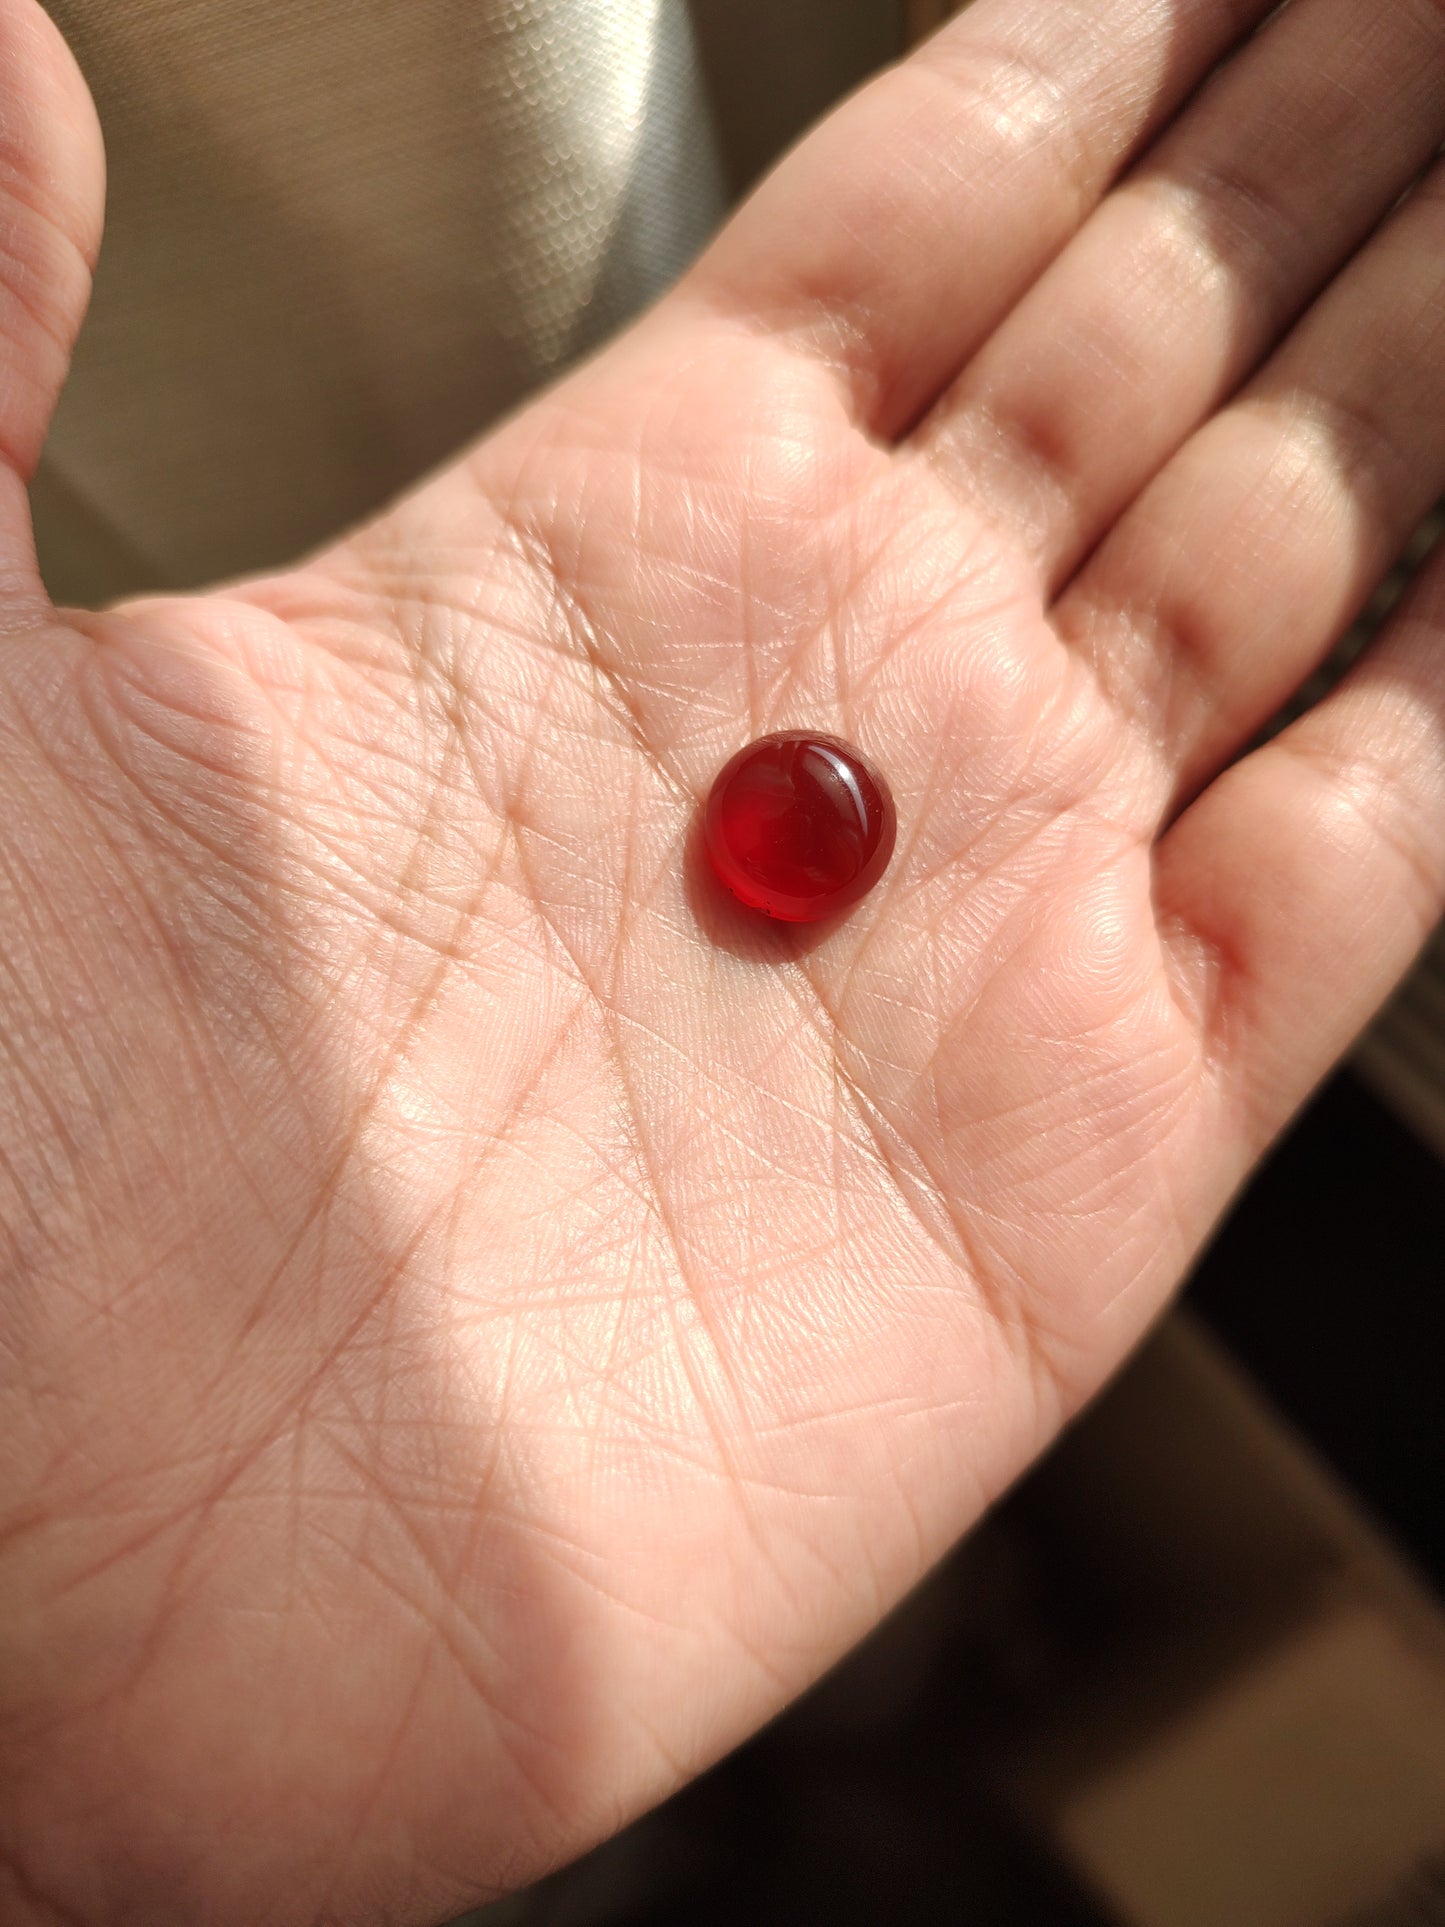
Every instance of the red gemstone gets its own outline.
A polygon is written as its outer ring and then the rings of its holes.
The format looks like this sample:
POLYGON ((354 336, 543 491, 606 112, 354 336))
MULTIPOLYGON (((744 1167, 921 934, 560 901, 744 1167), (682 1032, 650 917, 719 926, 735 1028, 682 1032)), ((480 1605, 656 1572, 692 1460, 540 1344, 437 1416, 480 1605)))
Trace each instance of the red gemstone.
POLYGON ((721 882, 746 905, 784 922, 807 922, 822 919, 855 904, 881 877, 893 851, 897 817, 887 786, 878 772, 851 746, 835 738, 808 732, 785 732, 758 739, 732 758, 717 777, 706 806, 705 829, 709 858, 721 882))

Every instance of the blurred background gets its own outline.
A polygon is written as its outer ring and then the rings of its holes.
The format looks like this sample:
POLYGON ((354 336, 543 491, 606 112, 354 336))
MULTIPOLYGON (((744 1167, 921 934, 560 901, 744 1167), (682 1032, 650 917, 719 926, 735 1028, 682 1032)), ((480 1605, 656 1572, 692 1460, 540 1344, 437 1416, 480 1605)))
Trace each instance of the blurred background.
MULTIPOLYGON (((1431 955, 1240 1200, 1174 1314, 1111 1392, 872 1641, 792 1712, 687 1792, 576 1867, 468 1920, 467 1927, 732 1927, 732 1923, 954 1923, 1002 1927, 1426 1927, 1445 1922, 1445 1433, 1439 1310, 1445 1263, 1445 943, 1431 955)), ((281 564, 371 511, 611 331, 673 278, 760 170, 838 96, 940 22, 947 0, 131 0, 49 0, 94 89, 109 143, 111 212, 94 304, 36 488, 38 538, 52 594, 82 604, 281 564)), ((1326 675, 1357 651, 1441 528, 1437 515, 1326 675)))

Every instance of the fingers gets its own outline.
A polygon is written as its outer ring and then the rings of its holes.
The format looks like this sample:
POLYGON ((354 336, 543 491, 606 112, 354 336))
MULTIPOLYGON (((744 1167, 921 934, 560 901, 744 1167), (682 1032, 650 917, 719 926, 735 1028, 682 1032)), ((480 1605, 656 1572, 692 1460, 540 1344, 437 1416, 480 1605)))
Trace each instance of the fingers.
POLYGON ((1445 169, 1438 166, 1314 308, 1240 398, 1186 444, 1135 505, 1056 606, 1059 631, 1089 653, 1107 690, 1159 748, 1179 795, 1188 795, 1265 722, 1333 645, 1445 485, 1445 169))
POLYGON ((62 38, 35 0, 0 0, 0 629, 22 622, 44 601, 35 568, 24 489, 39 458, 86 305, 102 221, 104 163, 100 135, 89 93, 62 38))
POLYGON ((1162 125, 1212 64, 1268 10, 1274 0, 1072 0, 1068 6, 1035 4, 1035 0, 980 0, 904 65, 883 76, 820 128, 760 191, 683 286, 742 318, 789 330, 843 371, 852 408, 875 433, 890 438, 910 426, 1078 227, 1132 153, 1162 125))
POLYGON ((1363 0, 1298 0, 1216 77, 1195 105, 1094 217, 989 343, 921 430, 920 442, 966 497, 1023 532, 1052 593, 1186 436, 1235 388, 1293 318, 1420 173, 1445 137, 1445 8, 1363 0))
POLYGON ((1445 551, 1440 551, 1384 635, 1332 695, 1267 745, 1228 770, 1184 814, 1158 845, 1156 892, 1163 935, 1184 995, 1197 1002, 1227 1098, 1241 1114, 1251 1155, 1282 1123, 1398 982, 1445 907, 1445 551))

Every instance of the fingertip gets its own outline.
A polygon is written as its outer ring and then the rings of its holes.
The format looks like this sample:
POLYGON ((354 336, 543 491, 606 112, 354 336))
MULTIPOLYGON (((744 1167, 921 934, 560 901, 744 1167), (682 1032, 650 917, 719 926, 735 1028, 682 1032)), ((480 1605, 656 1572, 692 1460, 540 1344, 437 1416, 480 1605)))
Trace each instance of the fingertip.
POLYGON ((105 157, 101 127, 89 88, 62 31, 37 0, 0 0, 0 195, 29 195, 39 211, 66 237, 88 270, 94 267, 100 246, 104 217, 105 157))
POLYGON ((70 364, 72 349, 88 303, 103 222, 104 156, 99 122, 88 88, 62 34, 36 0, 0 0, 0 634, 26 628, 47 615, 50 607, 36 562, 27 494, 70 364))

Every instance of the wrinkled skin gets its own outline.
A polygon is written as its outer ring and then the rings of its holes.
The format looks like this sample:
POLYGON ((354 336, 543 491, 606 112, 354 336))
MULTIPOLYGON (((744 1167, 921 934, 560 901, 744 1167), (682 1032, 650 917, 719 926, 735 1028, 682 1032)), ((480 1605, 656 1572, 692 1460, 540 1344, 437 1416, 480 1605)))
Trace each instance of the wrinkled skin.
POLYGON ((92 615, 52 610, 35 574, 23 497, 81 314, 100 221, 100 144, 79 77, 32 0, 0 5, 0 511, 0 1914, 7 1922, 422 1923, 535 1875, 662 1796, 765 1720, 876 1622, 1098 1388, 1157 1314, 1250 1164, 1403 972, 1445 897, 1445 686, 1437 567, 1342 688, 1265 750, 1232 759, 1325 653, 1445 482, 1445 257, 1439 178, 1371 234, 1445 134, 1445 12, 1425 1, 1299 0, 1175 119, 1203 73, 1268 11, 1259 0, 986 0, 806 143, 671 298, 611 348, 377 522, 286 574, 92 615), (755 733, 803 723, 854 739, 886 771, 900 808, 899 851, 874 895, 833 926, 786 931, 721 901, 698 859, 697 809, 719 764, 755 733))

